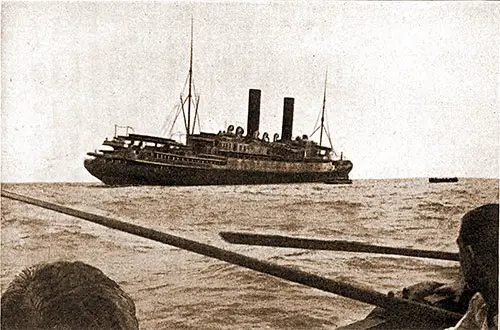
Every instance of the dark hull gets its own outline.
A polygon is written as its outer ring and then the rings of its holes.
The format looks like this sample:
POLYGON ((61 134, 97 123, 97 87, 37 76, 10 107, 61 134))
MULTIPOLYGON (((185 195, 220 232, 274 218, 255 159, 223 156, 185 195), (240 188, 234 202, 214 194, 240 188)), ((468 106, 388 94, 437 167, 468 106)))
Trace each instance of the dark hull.
POLYGON ((352 184, 352 180, 343 178, 335 178, 333 179, 329 179, 324 181, 324 183, 329 184, 352 184))
POLYGON ((314 182, 324 182, 330 180, 334 180, 338 183, 344 182, 349 184, 348 172, 344 174, 337 171, 309 172, 271 172, 236 170, 221 168, 207 168, 191 166, 182 166, 122 159, 118 160, 101 157, 97 157, 93 159, 86 159, 84 165, 89 172, 107 185, 165 185, 172 186, 179 185, 183 186, 198 185, 224 185, 257 184, 301 183, 314 182))

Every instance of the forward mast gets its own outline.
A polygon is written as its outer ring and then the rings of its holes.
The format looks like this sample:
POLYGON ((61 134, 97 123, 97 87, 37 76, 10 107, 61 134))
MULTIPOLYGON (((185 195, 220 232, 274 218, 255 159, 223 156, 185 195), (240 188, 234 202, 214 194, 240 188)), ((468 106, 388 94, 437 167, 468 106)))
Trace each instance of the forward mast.
POLYGON ((188 85, 188 94, 185 99, 181 93, 181 106, 183 114, 184 121, 186 134, 186 144, 189 145, 191 141, 190 137, 194 134, 195 126, 196 121, 200 127, 198 109, 199 101, 199 97, 196 93, 193 78, 193 18, 191 18, 191 29, 190 52, 190 61, 187 81, 188 85), (194 116, 192 116, 192 108, 194 108, 194 116), (187 101, 187 110, 186 112, 185 105, 187 101), (192 97, 194 92, 194 98, 192 97), (191 118, 193 120, 191 123, 191 118))

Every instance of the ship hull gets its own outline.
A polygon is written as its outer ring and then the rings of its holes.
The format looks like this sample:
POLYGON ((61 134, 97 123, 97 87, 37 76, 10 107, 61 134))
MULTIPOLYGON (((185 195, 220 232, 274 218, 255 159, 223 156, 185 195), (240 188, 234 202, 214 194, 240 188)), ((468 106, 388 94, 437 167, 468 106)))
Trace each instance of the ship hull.
POLYGON ((226 185, 259 184, 303 183, 312 182, 323 182, 334 179, 339 183, 352 183, 348 178, 348 173, 336 171, 270 172, 266 171, 220 168, 208 168, 148 162, 126 159, 112 159, 104 157, 96 157, 92 159, 86 159, 84 164, 86 169, 94 176, 107 185, 155 185, 178 186, 205 185, 226 185))

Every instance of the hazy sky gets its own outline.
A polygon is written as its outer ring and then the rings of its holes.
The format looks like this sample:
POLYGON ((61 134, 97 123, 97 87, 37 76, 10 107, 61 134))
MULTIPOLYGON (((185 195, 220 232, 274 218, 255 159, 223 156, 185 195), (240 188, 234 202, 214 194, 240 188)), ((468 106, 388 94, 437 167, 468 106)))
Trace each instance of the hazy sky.
POLYGON ((113 136, 115 124, 133 126, 136 133, 159 135, 178 99, 188 72, 191 15, 194 20, 194 80, 200 96, 201 126, 203 131, 216 132, 231 124, 246 127, 248 88, 262 89, 260 132, 281 133, 283 97, 295 97, 294 135, 311 134, 322 104, 325 73, 328 68, 327 102, 328 122, 335 150, 354 162, 351 178, 393 178, 438 176, 499 177, 499 84, 500 8, 496 2, 257 1, 247 2, 206 1, 154 2, 3 2, 2 6, 2 159, 2 181, 89 181, 96 180, 82 167, 86 152, 99 148, 104 138, 113 136))

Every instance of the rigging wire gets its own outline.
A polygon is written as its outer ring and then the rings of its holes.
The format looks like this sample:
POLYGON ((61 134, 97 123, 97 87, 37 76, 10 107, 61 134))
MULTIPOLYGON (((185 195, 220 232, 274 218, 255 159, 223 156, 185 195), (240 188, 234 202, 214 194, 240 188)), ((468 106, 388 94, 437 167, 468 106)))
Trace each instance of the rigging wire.
POLYGON ((197 120, 198 130, 201 134, 201 125, 199 109, 200 98, 199 94, 196 99, 196 108, 197 120))
POLYGON ((161 128, 161 135, 163 136, 167 136, 172 133, 171 132, 172 129, 169 130, 170 123, 172 120, 172 125, 171 126, 175 125, 176 119, 177 121, 177 116, 176 111, 178 111, 178 103, 171 107, 173 108, 166 115, 165 119, 161 128))
POLYGON ((334 149, 333 146, 332 140, 331 140, 329 124, 328 119, 326 122, 327 129, 325 131, 326 135, 327 135, 330 146, 331 149, 335 157, 338 157, 338 155, 334 149))
POLYGON ((320 127, 318 124, 320 120, 321 114, 322 113, 318 113, 318 115, 315 123, 313 127, 314 127, 313 132, 310 134, 311 138, 317 131, 320 127))
POLYGON ((174 108, 176 111, 175 116, 170 129, 169 132, 169 138, 171 138, 172 137, 174 133, 173 134, 175 124, 179 116, 181 111, 181 107, 180 104, 177 104, 174 108))
POLYGON ((188 130, 188 125, 186 115, 184 108, 184 105, 187 99, 183 99, 182 94, 181 95, 181 105, 184 121, 184 123, 186 131, 188 130))

